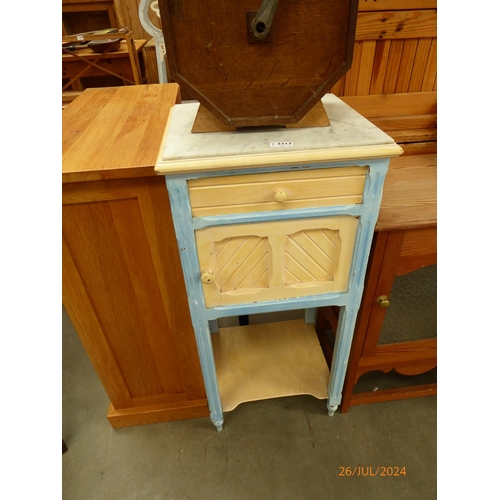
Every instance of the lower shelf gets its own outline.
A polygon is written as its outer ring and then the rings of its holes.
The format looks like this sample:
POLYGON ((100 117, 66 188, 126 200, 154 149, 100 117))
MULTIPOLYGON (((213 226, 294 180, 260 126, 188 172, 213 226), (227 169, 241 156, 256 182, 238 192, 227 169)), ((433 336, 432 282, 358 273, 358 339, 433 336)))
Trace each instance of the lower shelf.
POLYGON ((219 333, 212 335, 212 340, 219 388, 223 411, 231 411, 241 403, 287 396, 308 394, 320 399, 327 399, 327 387, 329 376, 329 370, 313 326, 300 320, 289 321, 225 328, 221 328, 219 333))

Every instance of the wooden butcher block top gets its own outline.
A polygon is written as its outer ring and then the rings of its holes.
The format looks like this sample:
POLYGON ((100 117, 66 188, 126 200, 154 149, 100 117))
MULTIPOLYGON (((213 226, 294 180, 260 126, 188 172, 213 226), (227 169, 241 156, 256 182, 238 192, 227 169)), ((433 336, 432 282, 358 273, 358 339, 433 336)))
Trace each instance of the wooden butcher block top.
POLYGON ((62 161, 63 183, 148 176, 155 176, 154 167, 170 109, 175 104, 180 102, 178 84, 161 84, 87 89, 62 111, 62 161))

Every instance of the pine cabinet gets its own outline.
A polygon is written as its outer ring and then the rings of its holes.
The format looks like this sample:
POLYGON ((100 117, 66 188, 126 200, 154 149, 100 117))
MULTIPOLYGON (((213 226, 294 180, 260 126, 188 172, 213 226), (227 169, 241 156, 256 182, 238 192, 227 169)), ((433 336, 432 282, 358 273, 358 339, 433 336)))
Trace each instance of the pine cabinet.
POLYGON ((110 399, 107 417, 114 428, 207 416, 208 408, 170 211, 169 200, 163 178, 156 176, 153 167, 170 107, 178 100, 178 85, 163 85, 120 87, 87 90, 63 111, 62 261, 63 267, 63 303, 85 349, 110 399))

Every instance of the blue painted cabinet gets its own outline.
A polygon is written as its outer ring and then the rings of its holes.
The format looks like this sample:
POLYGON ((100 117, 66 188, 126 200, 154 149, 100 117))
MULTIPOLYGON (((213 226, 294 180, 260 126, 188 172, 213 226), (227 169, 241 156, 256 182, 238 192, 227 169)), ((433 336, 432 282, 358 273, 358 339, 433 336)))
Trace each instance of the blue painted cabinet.
POLYGON ((158 173, 166 176, 173 218, 212 421, 219 431, 223 428, 223 413, 242 401, 304 393, 327 399, 328 414, 332 415, 338 407, 373 233, 380 205, 384 180, 390 159, 402 152, 392 139, 334 96, 330 94, 322 99, 330 121, 330 127, 299 129, 261 129, 195 134, 190 132, 198 104, 180 104, 173 108, 156 167, 158 173), (267 312, 306 309, 311 319, 314 308, 328 305, 341 306, 331 371, 326 365, 320 367, 319 344, 315 347, 311 337, 312 327, 305 324, 276 325, 264 335, 254 326, 217 333, 217 318, 267 312), (275 365, 281 360, 294 366, 277 370, 275 365), (264 362, 270 348, 277 355, 264 362), (292 347, 290 339, 296 339, 298 344, 292 347), (262 351, 251 352, 254 345, 262 351))

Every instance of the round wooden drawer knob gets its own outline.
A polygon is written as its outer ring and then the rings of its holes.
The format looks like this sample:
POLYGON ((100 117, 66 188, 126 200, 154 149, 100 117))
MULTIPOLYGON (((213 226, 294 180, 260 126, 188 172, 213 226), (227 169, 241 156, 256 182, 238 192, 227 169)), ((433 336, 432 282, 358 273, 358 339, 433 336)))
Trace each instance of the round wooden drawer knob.
POLYGON ((201 279, 204 284, 211 284, 215 281, 215 277, 213 272, 212 270, 207 268, 208 269, 204 269, 201 274, 201 279))
POLYGON ((376 299, 377 304, 382 308, 386 308, 389 307, 390 303, 387 297, 388 296, 382 295, 376 299))
POLYGON ((278 203, 282 203, 287 200, 287 194, 281 189, 276 189, 274 193, 274 200, 278 203))

